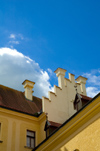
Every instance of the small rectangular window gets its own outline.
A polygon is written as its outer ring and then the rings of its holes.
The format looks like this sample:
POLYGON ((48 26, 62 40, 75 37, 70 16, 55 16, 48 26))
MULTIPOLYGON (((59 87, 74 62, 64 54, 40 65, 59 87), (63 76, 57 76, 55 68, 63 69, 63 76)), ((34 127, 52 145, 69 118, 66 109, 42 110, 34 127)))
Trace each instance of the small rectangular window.
POLYGON ((27 147, 29 147, 34 148, 35 146, 35 132, 33 131, 27 130, 27 147))

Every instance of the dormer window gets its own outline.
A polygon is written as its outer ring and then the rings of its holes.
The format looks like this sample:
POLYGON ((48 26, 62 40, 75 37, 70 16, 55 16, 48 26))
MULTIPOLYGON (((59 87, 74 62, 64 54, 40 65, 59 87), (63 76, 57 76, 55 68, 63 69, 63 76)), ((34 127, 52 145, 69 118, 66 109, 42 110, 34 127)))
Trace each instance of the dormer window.
POLYGON ((77 93, 75 98, 74 105, 74 109, 78 111, 82 108, 82 103, 81 98, 82 98, 80 94, 77 93))
POLYGON ((91 98, 87 96, 81 95, 83 94, 76 93, 75 99, 73 103, 74 107, 74 109, 78 111, 92 99, 93 98, 91 98))
POLYGON ((45 125, 44 130, 46 133, 46 139, 50 134, 50 124, 48 120, 47 119, 45 125))
POLYGON ((81 99, 78 99, 76 102, 75 107, 78 112, 82 107, 82 103, 81 99))

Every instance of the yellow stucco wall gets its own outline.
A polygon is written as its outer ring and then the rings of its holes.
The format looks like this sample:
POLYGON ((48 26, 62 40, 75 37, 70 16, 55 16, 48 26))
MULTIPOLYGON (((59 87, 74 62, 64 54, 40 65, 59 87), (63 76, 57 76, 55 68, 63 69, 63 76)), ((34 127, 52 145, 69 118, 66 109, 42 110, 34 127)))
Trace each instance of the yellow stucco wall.
POLYGON ((28 115, 16 112, 11 111, 6 109, 0 108, 0 120, 1 126, 0 137, 0 141, 3 141, 1 142, 0 143, 0 151, 28 151, 33 150, 26 147, 26 132, 27 130, 31 130, 36 132, 36 145, 38 145, 41 141, 45 139, 44 125, 45 123, 45 114, 43 114, 38 118, 28 115))
POLYGON ((74 151, 75 149, 79 149, 79 151, 99 151, 100 149, 100 118, 94 122, 86 128, 72 139, 63 147, 59 150, 61 151, 74 151))
POLYGON ((71 118, 64 123, 55 133, 41 144, 36 150, 37 151, 75 151, 75 149, 79 149, 79 151, 99 151, 100 149, 100 93, 92 99, 90 103, 81 110, 71 118))

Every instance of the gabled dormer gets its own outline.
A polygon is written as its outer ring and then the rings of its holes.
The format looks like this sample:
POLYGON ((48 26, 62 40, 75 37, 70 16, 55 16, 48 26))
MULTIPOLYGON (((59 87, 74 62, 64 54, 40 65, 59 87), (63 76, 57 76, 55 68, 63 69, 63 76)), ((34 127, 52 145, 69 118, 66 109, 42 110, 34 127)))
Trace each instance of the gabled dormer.
POLYGON ((79 111, 83 106, 89 102, 92 98, 86 96, 78 93, 76 93, 75 99, 73 103, 74 107, 75 110, 79 111))

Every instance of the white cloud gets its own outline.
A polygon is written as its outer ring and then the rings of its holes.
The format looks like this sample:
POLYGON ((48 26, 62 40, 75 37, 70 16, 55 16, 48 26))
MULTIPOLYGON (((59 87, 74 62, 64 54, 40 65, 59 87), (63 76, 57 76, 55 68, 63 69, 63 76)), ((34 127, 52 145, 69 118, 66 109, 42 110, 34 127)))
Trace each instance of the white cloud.
POLYGON ((0 56, 9 55, 9 56, 13 56, 24 57, 24 55, 16 50, 17 49, 13 49, 5 47, 4 48, 0 48, 0 56))
POLYGON ((100 89, 100 69, 96 69, 98 70, 93 70, 89 73, 85 73, 82 75, 88 78, 87 82, 87 86, 86 91, 87 89, 87 95, 91 97, 93 97, 97 94, 99 93, 100 89))
POLYGON ((23 40, 24 38, 22 34, 12 34, 14 33, 10 34, 9 38, 12 39, 19 39, 23 40))
POLYGON ((10 34, 9 39, 11 40, 7 43, 12 45, 9 47, 13 48, 13 45, 17 45, 21 43, 20 42, 23 40, 25 40, 25 39, 22 34, 12 34, 14 33, 10 34))
POLYGON ((82 75, 88 78, 88 83, 92 85, 99 86, 100 86, 100 74, 99 70, 97 70, 94 72, 91 71, 90 73, 85 73, 82 75))
POLYGON ((39 96, 37 97, 46 96, 48 95, 48 91, 53 89, 49 81, 50 78, 47 72, 48 71, 43 71, 40 67, 38 63, 36 63, 36 62, 15 49, 8 48, 4 47, 5 48, 0 48, 0 84, 16 89, 22 91, 24 91, 22 84, 22 82, 26 79, 28 79, 35 82, 36 83, 34 87, 34 95, 39 96))
POLYGON ((99 90, 95 87, 87 87, 86 89, 88 96, 93 97, 99 93, 99 90))
POLYGON ((28 60, 25 62, 30 63, 30 61, 28 60))
POLYGON ((85 73, 87 74, 83 74, 88 78, 88 83, 90 83, 94 85, 99 85, 100 87, 100 75, 98 75, 90 73, 85 73))
POLYGON ((52 70, 49 68, 46 70, 51 74, 53 74, 52 70))
POLYGON ((9 38, 14 39, 16 38, 16 35, 14 34, 10 34, 9 38))

